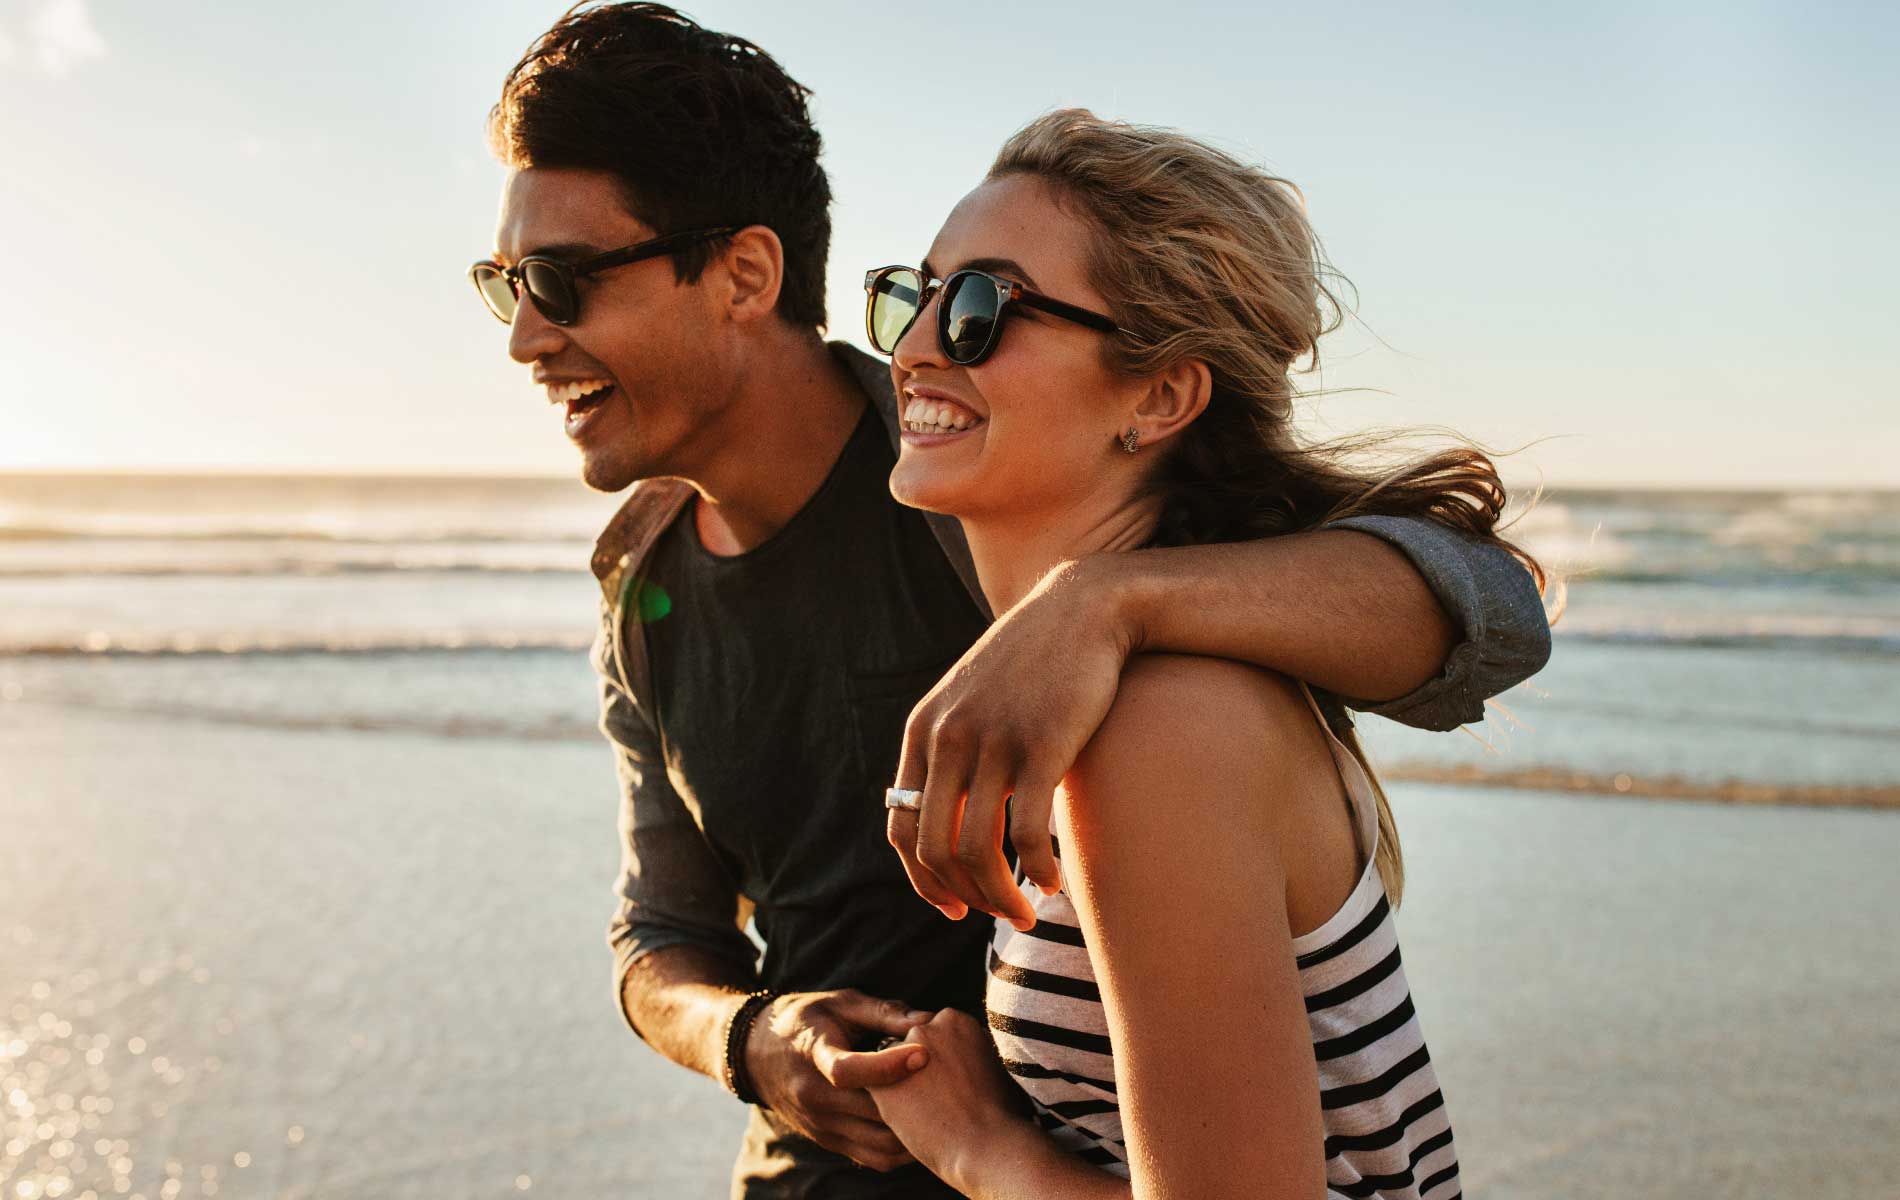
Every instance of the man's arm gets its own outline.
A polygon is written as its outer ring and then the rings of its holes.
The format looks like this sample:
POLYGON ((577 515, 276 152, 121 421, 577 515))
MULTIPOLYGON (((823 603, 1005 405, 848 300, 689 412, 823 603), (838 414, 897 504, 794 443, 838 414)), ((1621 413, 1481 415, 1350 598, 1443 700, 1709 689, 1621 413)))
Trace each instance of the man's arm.
POLYGON ((1318 531, 1245 543, 1099 555, 1062 565, 993 626, 916 708, 907 727, 897 784, 925 792, 921 813, 891 810, 888 833, 920 895, 956 919, 972 906, 1022 924, 1034 919, 1001 854, 1002 801, 1013 792, 1008 823, 1020 864, 1031 880, 1051 889, 1060 881, 1048 838, 1052 792, 1109 710, 1128 654, 1143 649, 1230 658, 1265 666, 1365 704, 1384 700, 1374 711, 1425 728, 1448 728, 1481 716, 1483 700, 1539 670, 1549 654, 1548 628, 1532 577, 1507 551, 1471 541, 1423 519, 1367 517, 1318 531))
POLYGON ((1246 543, 1149 551, 1105 563, 1121 619, 1134 625, 1134 648, 1225 657, 1266 666, 1332 692, 1352 706, 1422 728, 1444 730, 1482 719, 1484 701, 1538 672, 1549 658, 1549 626, 1532 576, 1507 549, 1474 541, 1426 519, 1374 516, 1348 519, 1316 532, 1246 543))
MULTIPOLYGON (((620 901, 606 936, 614 954, 617 1004, 628 1027, 667 1059, 724 1083, 726 1041, 732 1020, 749 993, 758 987, 755 948, 739 927, 742 908, 737 886, 668 779, 657 732, 619 680, 610 656, 611 626, 604 623, 593 660, 601 681, 601 729, 614 751, 621 798, 622 864, 617 887, 620 901)), ((848 990, 780 996, 753 1022, 743 1049, 748 1074, 762 1101, 803 1135, 866 1166, 887 1170, 910 1161, 862 1088, 908 1077, 912 1055, 900 1051, 854 1053, 851 1046, 869 1034, 901 1036, 927 1014, 911 1014, 904 1005, 848 990)))

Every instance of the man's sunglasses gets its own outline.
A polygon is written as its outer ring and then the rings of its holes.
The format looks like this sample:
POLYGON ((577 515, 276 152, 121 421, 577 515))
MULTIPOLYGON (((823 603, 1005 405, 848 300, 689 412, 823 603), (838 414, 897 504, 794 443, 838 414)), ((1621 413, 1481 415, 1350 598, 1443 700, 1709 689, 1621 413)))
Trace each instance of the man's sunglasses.
POLYGON ((741 225, 668 234, 571 263, 548 255, 528 254, 510 268, 489 260, 475 263, 468 273, 490 312, 503 323, 512 323, 523 290, 546 321, 559 326, 570 326, 579 320, 579 295, 575 282, 610 269, 665 255, 737 232, 741 225))
POLYGON ((1117 324, 1106 316, 1040 295, 1018 284, 978 270, 960 270, 940 282, 927 279, 919 269, 903 266, 889 266, 866 272, 867 332, 872 345, 883 354, 891 354, 935 293, 942 292, 937 311, 937 337, 943 353, 952 362, 966 367, 981 363, 995 351, 1005 319, 1014 305, 1023 305, 1105 333, 1117 332, 1117 324))

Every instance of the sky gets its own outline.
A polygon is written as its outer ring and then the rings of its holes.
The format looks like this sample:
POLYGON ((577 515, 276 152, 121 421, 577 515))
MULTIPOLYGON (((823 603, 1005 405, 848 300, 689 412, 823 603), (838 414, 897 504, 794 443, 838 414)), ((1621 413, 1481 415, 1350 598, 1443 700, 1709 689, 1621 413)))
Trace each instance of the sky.
MULTIPOLYGON (((1900 337, 1894 336, 1900 108, 1900 16, 1875 4, 1275 5, 993 2, 917 5, 711 0, 683 7, 704 24, 751 37, 811 88, 835 195, 830 335, 862 343, 862 270, 921 257, 942 218, 1020 123, 1057 105, 1185 129, 1298 182, 1333 262, 1358 286, 1359 321, 1333 338, 1302 420, 1314 435, 1379 426, 1444 425, 1513 454, 1507 477, 1575 485, 1900 486, 1900 337)), ((507 69, 565 5, 524 0, 334 0, 323 5, 0 0, 0 468, 573 473, 575 454, 463 275, 490 250, 502 172, 484 148, 483 121, 507 69)))

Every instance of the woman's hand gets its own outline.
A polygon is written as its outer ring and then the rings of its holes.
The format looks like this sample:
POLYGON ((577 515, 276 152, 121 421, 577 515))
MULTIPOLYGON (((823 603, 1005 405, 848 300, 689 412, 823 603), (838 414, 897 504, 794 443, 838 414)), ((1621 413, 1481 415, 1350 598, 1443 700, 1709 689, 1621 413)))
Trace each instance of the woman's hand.
POLYGON ((1022 1095, 998 1062, 988 1031, 978 1020, 956 1009, 943 1009, 927 1022, 911 1029, 904 1040, 928 1050, 927 1065, 897 1084, 869 1089, 881 1117, 913 1156, 950 1185, 975 1196, 984 1190, 972 1182, 976 1160, 994 1158, 1006 1136, 1026 1132, 1041 1136, 1022 1114, 1022 1095))

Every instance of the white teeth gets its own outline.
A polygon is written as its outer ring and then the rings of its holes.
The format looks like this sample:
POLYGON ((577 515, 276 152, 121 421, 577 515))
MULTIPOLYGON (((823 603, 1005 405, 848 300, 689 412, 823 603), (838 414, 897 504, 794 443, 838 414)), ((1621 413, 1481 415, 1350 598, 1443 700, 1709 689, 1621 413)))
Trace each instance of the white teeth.
POLYGON ((566 404, 585 396, 612 386, 609 380, 594 379, 581 381, 551 382, 544 386, 550 404, 566 404))
POLYGON ((981 419, 956 405, 945 403, 936 403, 913 396, 905 406, 902 416, 902 423, 907 431, 918 433, 939 433, 964 430, 981 423, 981 419))

